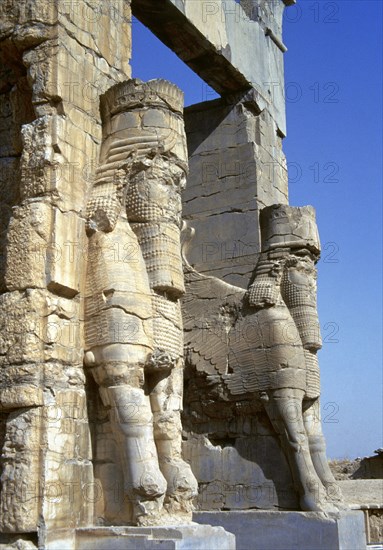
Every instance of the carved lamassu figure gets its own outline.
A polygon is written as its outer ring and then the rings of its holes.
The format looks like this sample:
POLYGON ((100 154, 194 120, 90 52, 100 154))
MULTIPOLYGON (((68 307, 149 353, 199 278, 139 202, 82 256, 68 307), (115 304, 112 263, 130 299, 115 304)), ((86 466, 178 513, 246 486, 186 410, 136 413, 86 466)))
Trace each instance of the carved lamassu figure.
POLYGON ((118 443, 124 474, 125 492, 133 503, 134 521, 143 524, 174 521, 178 516, 183 522, 191 510, 191 502, 198 488, 189 466, 182 460, 180 411, 182 407, 183 375, 183 330, 179 299, 184 290, 180 243, 181 205, 180 193, 185 184, 187 169, 187 156, 182 116, 183 94, 178 88, 163 79, 146 82, 131 80, 112 87, 101 99, 103 134, 100 164, 87 209, 89 245, 85 314, 86 344, 85 361, 98 385, 103 403, 107 407, 114 436, 118 443))
POLYGON ((321 426, 319 402, 320 390, 317 351, 322 348, 316 298, 316 263, 321 252, 313 207, 294 208, 286 205, 273 205, 262 210, 260 218, 262 249, 255 271, 253 282, 247 291, 237 288, 211 277, 205 277, 186 267, 187 293, 183 304, 187 363, 206 375, 209 390, 195 410, 209 409, 209 398, 213 395, 227 402, 227 410, 243 407, 247 403, 256 402, 264 408, 280 441, 290 467, 293 481, 302 510, 334 511, 343 506, 339 489, 329 468, 321 426))

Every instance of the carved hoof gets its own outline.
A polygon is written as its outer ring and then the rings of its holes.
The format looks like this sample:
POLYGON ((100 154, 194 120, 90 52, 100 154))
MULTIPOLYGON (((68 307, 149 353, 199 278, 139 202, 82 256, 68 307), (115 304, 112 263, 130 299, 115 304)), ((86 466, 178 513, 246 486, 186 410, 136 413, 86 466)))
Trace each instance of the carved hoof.
POLYGON ((174 496, 178 499, 186 500, 190 500, 198 495, 198 484, 189 464, 182 460, 171 460, 161 463, 161 469, 168 482, 167 495, 170 496, 174 496))
POLYGON ((328 506, 327 496, 323 485, 319 479, 311 478, 306 480, 304 484, 304 492, 300 498, 300 506, 303 511, 308 511, 325 512, 328 506))
POLYGON ((333 502, 338 506, 338 502, 340 505, 344 505, 345 509, 347 509, 347 505, 345 504, 341 490, 339 486, 335 481, 330 481, 332 482, 324 483, 324 485, 326 490, 327 496, 328 499, 333 502))
POLYGON ((303 511, 311 511, 327 513, 332 513, 336 514, 340 511, 334 504, 328 501, 324 498, 319 500, 311 494, 304 494, 300 499, 300 506, 303 511))
POLYGON ((167 483, 163 475, 159 469, 152 465, 146 465, 146 469, 144 473, 133 483, 133 490, 135 494, 150 499, 157 499, 165 494, 167 487, 167 483))

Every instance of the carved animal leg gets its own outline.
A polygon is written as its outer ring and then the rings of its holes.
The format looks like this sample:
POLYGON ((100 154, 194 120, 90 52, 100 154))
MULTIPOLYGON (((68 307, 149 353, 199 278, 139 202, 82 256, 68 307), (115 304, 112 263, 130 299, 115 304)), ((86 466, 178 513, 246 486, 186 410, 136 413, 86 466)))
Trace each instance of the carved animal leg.
MULTIPOLYGON (((104 404, 110 408, 110 419, 114 435, 119 445, 124 469, 125 485, 125 490, 133 502, 135 519, 139 524, 151 524, 156 523, 161 511, 167 486, 165 479, 159 468, 157 452, 153 434, 153 418, 149 396, 144 394, 142 368, 128 368, 122 364, 121 369, 125 374, 118 385, 108 386, 100 386, 100 394, 104 404)), ((119 370, 116 364, 92 370, 98 383, 107 370, 119 370)))
POLYGON ((328 498, 337 505, 342 503, 342 507, 346 507, 343 500, 340 488, 335 479, 330 469, 326 453, 326 445, 322 430, 320 411, 320 404, 319 399, 312 401, 303 402, 303 416, 306 432, 308 436, 309 447, 312 461, 319 478, 326 489, 328 498))
POLYGON ((280 437, 281 443, 289 462, 295 486, 300 496, 300 503, 302 510, 311 511, 334 511, 333 507, 327 502, 325 491, 313 465, 310 453, 308 440, 303 420, 302 412, 303 390, 286 388, 277 390, 269 391, 268 400, 264 400, 265 408, 274 427, 280 437))
POLYGON ((198 493, 198 485, 189 465, 182 458, 181 448, 182 442, 182 432, 181 419, 183 383, 183 371, 182 366, 178 366, 167 372, 152 373, 150 384, 151 389, 150 396, 152 408, 154 415, 154 435, 158 453, 160 468, 167 481, 167 494, 165 500, 165 506, 170 513, 190 513, 192 509, 192 500, 198 493))

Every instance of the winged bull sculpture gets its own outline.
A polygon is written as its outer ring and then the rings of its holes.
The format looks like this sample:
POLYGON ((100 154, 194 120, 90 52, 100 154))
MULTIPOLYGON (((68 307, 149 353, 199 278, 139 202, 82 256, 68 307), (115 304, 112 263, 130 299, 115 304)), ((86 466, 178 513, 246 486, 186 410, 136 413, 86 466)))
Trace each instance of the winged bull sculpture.
POLYGON ((255 401, 264 408, 279 439, 289 465, 302 510, 332 512, 344 507, 340 490, 329 468, 320 417, 320 386, 317 353, 322 345, 317 311, 316 288, 316 264, 321 254, 314 209, 310 206, 300 208, 283 205, 273 205, 262 210, 260 216, 262 246, 253 281, 247 290, 228 284, 217 278, 203 275, 194 270, 184 257, 186 294, 182 305, 185 336, 185 354, 187 367, 206 376, 207 385, 220 389, 208 395, 225 395, 228 400, 255 401))

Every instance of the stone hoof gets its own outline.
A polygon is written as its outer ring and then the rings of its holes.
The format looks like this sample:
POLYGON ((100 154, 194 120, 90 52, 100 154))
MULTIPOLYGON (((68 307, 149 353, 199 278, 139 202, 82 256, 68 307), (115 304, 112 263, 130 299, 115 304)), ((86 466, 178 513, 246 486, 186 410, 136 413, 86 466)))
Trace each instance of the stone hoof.
POLYGON ((339 512, 338 508, 331 502, 324 498, 319 499, 312 494, 309 493, 301 496, 300 501, 301 510, 306 511, 321 512, 326 514, 330 513, 334 514, 338 514, 339 512))
POLYGON ((311 494, 305 494, 300 497, 300 506, 302 511, 311 511, 320 512, 324 511, 324 509, 323 502, 319 501, 311 494))
POLYGON ((343 505, 346 507, 343 509, 348 509, 343 499, 343 496, 341 490, 339 486, 335 481, 330 481, 332 482, 325 482, 324 485, 326 490, 327 496, 328 499, 338 505, 338 503, 343 505))
POLYGON ((146 469, 139 478, 133 484, 133 490, 136 495, 140 495, 149 499, 155 499, 161 497, 166 493, 167 487, 167 482, 159 468, 154 465, 146 466, 146 469))
POLYGON ((327 496, 325 489, 320 480, 312 479, 308 479, 304 486, 304 492, 301 496, 300 501, 301 510, 306 511, 325 512, 327 508, 328 504, 327 496))
POLYGON ((174 496, 178 495, 183 499, 192 499, 198 495, 198 484, 189 464, 182 460, 169 460, 161 464, 161 469, 168 483, 167 492, 167 496, 174 496))

